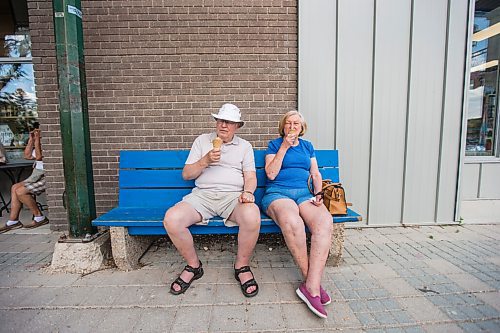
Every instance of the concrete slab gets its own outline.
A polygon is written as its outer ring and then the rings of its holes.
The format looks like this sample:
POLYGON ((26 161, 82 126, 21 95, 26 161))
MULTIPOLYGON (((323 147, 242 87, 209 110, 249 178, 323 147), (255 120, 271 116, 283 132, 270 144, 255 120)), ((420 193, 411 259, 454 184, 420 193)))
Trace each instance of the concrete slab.
POLYGON ((498 291, 482 293, 475 294, 475 296, 482 300, 482 301, 498 310, 500 313, 500 291, 496 290, 498 291))
MULTIPOLYGON (((134 332, 134 327, 148 311, 144 309, 140 308, 113 308, 102 311, 103 315, 101 320, 97 322, 92 325, 93 332, 114 333, 118 332, 125 333, 134 332)), ((172 316, 168 318, 172 321, 172 316)))
POLYGON ((403 297, 396 300, 402 307, 409 314, 417 321, 429 322, 444 321, 451 319, 436 306, 431 302, 424 297, 403 297))
POLYGON ((286 324, 283 317, 282 313, 282 309, 280 304, 254 304, 250 303, 252 304, 248 304, 246 309, 248 318, 247 327, 249 330, 256 331, 262 331, 271 330, 284 331, 286 328, 286 324))
POLYGON ((498 282, 499 260, 495 253, 500 253, 500 224, 486 226, 398 228, 346 230, 346 260, 338 267, 326 267, 322 282, 334 301, 326 307, 329 317, 325 321, 313 315, 294 293, 302 278, 284 243, 260 243, 252 261, 252 269, 260 286, 260 294, 254 298, 245 298, 233 276, 234 244, 218 244, 211 239, 208 251, 203 250, 204 243, 197 244, 205 269, 205 276, 195 282, 184 295, 174 296, 168 292, 170 284, 186 264, 168 241, 159 241, 145 254, 141 269, 127 272, 109 268, 86 275, 61 273, 51 274, 45 266, 59 234, 54 232, 0 234, 0 313, 1 331, 121 332, 155 331, 182 332, 259 332, 263 331, 316 332, 443 332, 496 331, 500 321, 500 286, 498 282), (13 243, 28 244, 24 252, 11 251, 13 243), (417 290, 425 286, 439 294, 417 290), (428 238, 429 233, 436 237, 432 240, 428 238))
POLYGON ((295 303, 289 304, 285 303, 281 305, 283 314, 284 322, 288 330, 302 330, 306 329, 313 330, 317 329, 326 328, 325 320, 322 319, 310 312, 306 306, 302 303, 295 303))
POLYGON ((407 282, 406 279, 402 278, 395 278, 391 280, 387 280, 387 282, 383 287, 393 296, 399 296, 397 297, 406 296, 415 296, 419 295, 420 292, 414 287, 407 282))
POLYGON ((447 276, 455 283, 462 288, 471 292, 479 292, 490 291, 492 288, 486 283, 485 283, 478 278, 470 274, 452 274, 447 276))
POLYGON ((461 329, 460 326, 454 323, 448 323, 444 324, 427 324, 422 326, 422 328, 426 331, 424 332, 433 333, 464 333, 464 330, 461 329))
POLYGON ((381 264, 368 264, 362 265, 369 275, 377 279, 387 279, 394 278, 398 277, 398 274, 391 268, 385 264, 383 263, 379 263, 381 264))
POLYGON ((233 332, 241 330, 242 327, 247 327, 247 320, 246 311, 247 313, 246 305, 233 305, 229 306, 225 305, 213 305, 211 313, 210 324, 207 331, 216 332, 233 332))
MULTIPOLYGON (((139 311, 140 315, 137 319, 133 326, 132 331, 135 332, 170 332, 172 327, 173 319, 177 308, 163 308, 157 309, 153 308, 149 308, 139 311)), ((101 332, 98 326, 95 331, 101 332)))
POLYGON ((144 306, 149 303, 152 298, 151 296, 153 291, 152 287, 148 286, 121 286, 122 290, 123 290, 113 303, 113 306, 117 306, 126 308, 127 307, 137 307, 144 306))
POLYGON ((35 331, 35 328, 27 324, 38 314, 38 310, 9 309, 7 310, 0 310, 0 314, 1 332, 24 332, 35 331))
POLYGON ((173 318, 173 323, 171 328, 171 332, 189 332, 189 333, 197 331, 206 332, 210 326, 211 315, 213 307, 211 306, 179 306, 173 318))

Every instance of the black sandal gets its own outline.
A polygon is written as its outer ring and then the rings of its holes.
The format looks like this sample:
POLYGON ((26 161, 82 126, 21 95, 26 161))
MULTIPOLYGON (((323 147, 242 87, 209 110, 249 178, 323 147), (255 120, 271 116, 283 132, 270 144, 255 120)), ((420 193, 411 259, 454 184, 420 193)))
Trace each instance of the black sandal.
POLYGON ((259 290, 258 284, 257 283, 254 278, 251 279, 242 284, 241 283, 239 276, 239 274, 247 272, 253 273, 250 268, 249 266, 244 266, 238 269, 234 268, 235 275, 235 279, 240 283, 240 285, 242 292, 245 297, 253 297, 257 295, 259 290), (247 292, 247 289, 252 286, 254 286, 257 288, 252 292, 247 292))
POLYGON ((192 278, 191 278, 189 282, 187 282, 181 279, 180 276, 171 284, 170 289, 170 293, 174 295, 178 295, 184 293, 190 286, 193 281, 198 279, 202 277, 204 273, 201 261, 199 261, 199 266, 196 268, 191 267, 193 266, 187 265, 185 266, 183 272, 184 270, 194 274, 192 278), (175 284, 179 285, 181 289, 177 291, 173 288, 175 284))

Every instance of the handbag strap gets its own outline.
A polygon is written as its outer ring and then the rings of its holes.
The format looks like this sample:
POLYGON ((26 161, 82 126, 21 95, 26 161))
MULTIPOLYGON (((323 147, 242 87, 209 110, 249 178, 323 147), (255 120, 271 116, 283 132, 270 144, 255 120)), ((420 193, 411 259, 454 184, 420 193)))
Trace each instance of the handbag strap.
POLYGON ((310 191, 310 193, 314 195, 313 189, 312 186, 312 175, 309 175, 307 183, 309 191, 310 191))
POLYGON ((326 185, 322 186, 322 190, 319 192, 315 194, 313 190, 312 177, 313 176, 309 175, 307 183, 308 184, 308 188, 310 192, 312 195, 316 195, 320 194, 323 195, 325 189, 331 186, 341 186, 341 183, 335 183, 331 182, 331 179, 323 179, 322 182, 328 181, 329 183, 326 185))

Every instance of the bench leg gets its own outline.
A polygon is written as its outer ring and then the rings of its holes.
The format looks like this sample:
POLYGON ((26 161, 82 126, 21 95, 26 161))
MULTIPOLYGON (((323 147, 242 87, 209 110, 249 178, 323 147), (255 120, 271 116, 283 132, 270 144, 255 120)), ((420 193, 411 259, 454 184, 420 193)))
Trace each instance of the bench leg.
POLYGON ((332 240, 329 254, 327 264, 333 266, 339 266, 342 256, 344 240, 344 232, 345 228, 344 223, 334 223, 333 226, 332 236, 332 240))
POLYGON ((140 268, 139 260, 155 239, 154 237, 142 236, 130 236, 127 229, 123 227, 110 227, 111 242, 112 252, 115 264, 121 270, 128 271, 140 268))

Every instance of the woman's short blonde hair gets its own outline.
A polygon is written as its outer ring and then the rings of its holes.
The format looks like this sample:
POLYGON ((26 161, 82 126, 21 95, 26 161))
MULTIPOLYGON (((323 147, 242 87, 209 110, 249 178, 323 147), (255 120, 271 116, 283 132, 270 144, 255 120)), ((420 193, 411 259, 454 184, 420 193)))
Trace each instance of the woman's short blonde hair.
POLYGON ((306 133, 307 129, 307 124, 303 115, 296 110, 291 110, 293 111, 288 111, 282 118, 279 123, 279 133, 281 137, 284 137, 285 135, 284 131, 284 127, 288 118, 292 116, 297 115, 300 117, 301 123, 301 131, 298 136, 302 136, 306 133))

